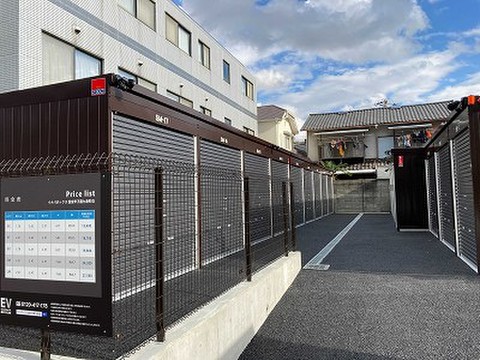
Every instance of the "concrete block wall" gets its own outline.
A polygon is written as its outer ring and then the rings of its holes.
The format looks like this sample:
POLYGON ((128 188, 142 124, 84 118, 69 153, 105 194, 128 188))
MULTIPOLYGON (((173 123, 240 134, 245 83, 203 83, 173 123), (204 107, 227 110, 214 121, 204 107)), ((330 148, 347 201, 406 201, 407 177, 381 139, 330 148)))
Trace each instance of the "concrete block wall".
POLYGON ((381 212, 390 212, 390 184, 389 180, 379 179, 356 179, 354 180, 336 180, 334 188, 335 190, 335 213, 381 212))

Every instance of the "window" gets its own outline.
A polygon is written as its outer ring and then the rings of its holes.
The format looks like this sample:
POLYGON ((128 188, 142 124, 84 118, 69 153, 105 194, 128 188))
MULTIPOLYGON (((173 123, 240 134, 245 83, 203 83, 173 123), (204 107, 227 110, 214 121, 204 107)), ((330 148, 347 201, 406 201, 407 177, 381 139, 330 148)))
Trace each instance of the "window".
POLYGON ((209 109, 203 106, 200 106, 201 110, 202 113, 206 115, 211 117, 212 115, 212 111, 209 109))
POLYGON ((388 158, 391 150, 394 146, 394 138, 392 137, 378 137, 378 148, 377 146, 378 152, 378 159, 388 158))
POLYGON ((100 60, 64 42, 44 33, 42 36, 43 54, 43 85, 100 75, 102 71, 102 64, 100 60))
POLYGON ((223 63, 223 80, 230 84, 230 64, 224 60, 223 63))
POLYGON ((209 69, 210 69, 210 48, 201 41, 199 41, 199 59, 202 65, 209 69))
POLYGON ((249 81, 249 80, 242 76, 242 93, 249 98, 253 100, 254 100, 254 88, 253 83, 249 81))
POLYGON ((232 126, 232 120, 226 117, 224 119, 225 124, 232 126))
POLYGON ((138 85, 142 86, 152 91, 157 92, 157 85, 154 83, 140 77, 137 77, 137 81, 138 85))
POLYGON ((156 5, 154 1, 150 0, 119 0, 119 5, 134 16, 151 28, 155 30, 156 10, 156 5))
POLYGON ((154 83, 140 77, 120 68, 118 70, 119 75, 120 75, 128 79, 131 79, 135 81, 135 83, 148 89, 152 91, 157 92, 157 85, 154 83))
POLYGON ((188 54, 191 55, 191 33, 182 26, 174 19, 170 15, 166 14, 166 39, 175 45, 188 54))
POLYGON ((287 135, 285 135, 285 149, 290 150, 291 150, 292 146, 291 148, 291 136, 287 135))
POLYGON ((255 136, 255 134, 254 130, 253 130, 249 128, 244 126, 243 129, 247 134, 255 136))
POLYGON ((193 103, 192 101, 181 96, 168 90, 167 91, 167 97, 182 104, 191 108, 193 108, 193 103))

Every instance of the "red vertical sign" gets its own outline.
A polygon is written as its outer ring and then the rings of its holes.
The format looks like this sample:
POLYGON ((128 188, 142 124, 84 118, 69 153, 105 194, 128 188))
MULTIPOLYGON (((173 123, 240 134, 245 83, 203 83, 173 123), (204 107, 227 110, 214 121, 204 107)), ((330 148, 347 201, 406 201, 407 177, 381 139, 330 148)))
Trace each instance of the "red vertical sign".
POLYGON ((403 168, 404 166, 404 157, 403 155, 399 155, 398 158, 398 166, 399 168, 403 168))

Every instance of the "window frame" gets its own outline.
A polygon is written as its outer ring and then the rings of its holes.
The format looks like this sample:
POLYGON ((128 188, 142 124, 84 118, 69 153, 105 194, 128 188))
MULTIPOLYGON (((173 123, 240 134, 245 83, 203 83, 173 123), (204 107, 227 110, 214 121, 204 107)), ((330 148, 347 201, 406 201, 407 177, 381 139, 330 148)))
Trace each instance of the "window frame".
POLYGON ((225 59, 223 60, 222 75, 223 79, 226 83, 231 84, 231 67, 229 61, 228 63, 225 59), (228 69, 228 78, 225 77, 226 73, 225 74, 225 69, 228 69))
POLYGON ((172 44, 190 56, 192 56, 192 33, 180 23, 176 19, 166 12, 165 13, 165 39, 172 44), (180 31, 182 31, 188 35, 188 53, 184 48, 180 46, 180 31), (168 36, 168 19, 175 25, 175 39, 170 39, 168 36))
POLYGON ((285 140, 285 147, 287 150, 291 150, 292 148, 292 136, 290 135, 284 134, 285 140))
POLYGON ((125 68, 118 67, 119 75, 129 78, 133 79, 135 82, 135 83, 148 89, 155 92, 158 92, 158 85, 155 83, 149 80, 135 74, 129 71, 124 69, 125 68), (155 90, 152 90, 140 84, 140 81, 143 81, 151 84, 155 86, 155 90), (126 75, 128 76, 123 76, 126 75))
POLYGON ((209 70, 211 70, 211 51, 210 47, 206 45, 203 41, 199 40, 198 39, 199 51, 199 60, 202 65, 209 70), (205 54, 208 53, 207 61, 207 65, 205 62, 205 54), (206 53, 205 50, 208 50, 206 53))
MULTIPOLYGON (((69 47, 72 52, 72 61, 73 59, 72 68, 72 78, 66 81, 83 79, 90 77, 99 76, 104 73, 104 59, 98 57, 90 52, 84 50, 56 36, 42 30, 42 36, 47 36, 56 41, 60 42, 69 47), (77 77, 76 72, 77 74, 77 66, 76 53, 78 52, 98 61, 99 65, 98 69, 99 74, 86 77, 77 77)), ((53 84, 64 81, 59 79, 59 81, 46 83, 44 76, 43 65, 42 68, 42 84, 45 85, 53 84)), ((44 52, 45 48, 42 38, 42 63, 44 60, 44 52)))
POLYGON ((189 107, 193 109, 194 105, 193 101, 178 94, 170 90, 166 90, 166 96, 170 99, 179 103, 185 106, 189 107), (186 102, 189 104, 191 104, 191 106, 184 103, 186 102), (183 99, 183 103, 182 101, 183 99))
POLYGON ((248 98, 254 101, 254 87, 253 83, 244 76, 242 76, 242 93, 248 98), (251 91, 251 95, 250 93, 251 91))
POLYGON ((212 110, 204 106, 200 106, 201 112, 205 115, 211 117, 212 117, 212 110))
POLYGON ((134 11, 133 13, 128 9, 120 4, 120 2, 117 2, 118 6, 133 16, 142 23, 151 29, 156 32, 157 24, 157 5, 156 1, 152 0, 144 0, 149 2, 153 4, 153 26, 152 26, 139 17, 139 2, 143 0, 134 0, 133 0, 134 4, 134 11))
POLYGON ((255 136, 255 131, 252 129, 245 126, 243 126, 243 131, 250 135, 255 136))

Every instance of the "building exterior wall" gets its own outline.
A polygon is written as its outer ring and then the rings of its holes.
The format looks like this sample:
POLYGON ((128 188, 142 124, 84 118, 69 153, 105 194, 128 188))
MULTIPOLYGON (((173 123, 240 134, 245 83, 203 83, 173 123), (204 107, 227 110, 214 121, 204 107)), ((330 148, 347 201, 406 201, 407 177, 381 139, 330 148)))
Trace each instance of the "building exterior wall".
POLYGON ((167 95, 167 90, 193 101, 194 109, 201 111, 201 106, 211 109, 213 118, 223 121, 226 117, 232 121, 232 126, 241 129, 246 126, 258 133, 256 114, 256 85, 254 76, 234 57, 182 10, 170 1, 156 1, 156 24, 154 30, 118 5, 117 1, 105 0, 2 0, 1 6, 7 6, 8 12, 1 12, 9 22, 2 21, 1 28, 14 29, 15 14, 18 14, 18 32, 6 40, 2 33, 0 44, 0 54, 5 54, 6 60, 10 61, 9 70, 1 70, 15 73, 18 75, 5 77, 10 85, 3 84, 0 91, 29 88, 43 85, 42 68, 42 33, 47 33, 77 48, 102 60, 103 73, 115 72, 121 68, 156 84, 158 93, 167 95), (165 20, 166 12, 191 33, 191 56, 166 39, 165 20), (198 47, 199 39, 210 48, 210 70, 200 63, 198 47), (242 91, 242 76, 254 84, 254 100, 248 98, 242 91), (223 60, 230 64, 230 84, 223 80, 223 60), (11 49, 8 53, 3 49, 11 49), (14 60, 15 54, 18 60, 14 60))
POLYGON ((260 138, 273 144, 277 144, 277 126, 276 121, 269 121, 267 122, 259 122, 258 125, 258 133, 260 138))
POLYGON ((293 151, 293 136, 294 136, 292 128, 288 120, 284 119, 283 119, 278 123, 277 128, 277 141, 278 141, 277 145, 281 147, 290 151, 293 151), (286 134, 289 134, 290 140, 288 144, 286 142, 286 134))
POLYGON ((294 131, 291 126, 289 121, 284 118, 280 120, 263 121, 259 123, 258 127, 258 131, 259 137, 267 141, 285 149, 293 152, 293 143, 294 131), (289 134, 290 140, 288 144, 286 142, 286 134, 289 134))
POLYGON ((317 162, 321 160, 320 155, 318 141, 317 136, 313 134, 315 133, 314 132, 307 132, 307 143, 306 141, 307 147, 307 154, 310 160, 314 162, 317 162))
POLYGON ((18 8, 19 4, 18 0, 2 0, 0 3, 0 77, 0 92, 10 91, 18 89, 19 45, 19 34, 18 30, 19 26, 19 15, 18 8))
MULTIPOLYGON (((364 133, 363 140, 364 146, 364 158, 368 160, 369 159, 376 159, 385 157, 384 154, 379 154, 379 138, 388 137, 394 137, 394 130, 389 130, 387 126, 380 126, 376 127, 369 128, 369 131, 364 133)), ((318 141, 318 136, 315 136, 313 131, 307 131, 307 150, 309 158, 313 161, 319 161, 320 153, 320 147, 318 141)), ((340 134, 337 136, 331 136, 332 139, 345 137, 340 134)), ((395 143, 393 138, 392 142, 392 148, 394 147, 395 143)))

